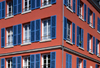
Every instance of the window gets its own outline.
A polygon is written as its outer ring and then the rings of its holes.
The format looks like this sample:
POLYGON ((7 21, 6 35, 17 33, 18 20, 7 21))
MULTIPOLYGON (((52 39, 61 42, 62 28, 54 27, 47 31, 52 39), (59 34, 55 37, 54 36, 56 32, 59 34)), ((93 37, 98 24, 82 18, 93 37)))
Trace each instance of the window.
POLYGON ((77 68, 82 68, 82 59, 79 59, 79 67, 77 68))
POLYGON ((67 0, 68 2, 67 1, 67 6, 71 9, 72 9, 71 4, 71 0, 67 0))
POLYGON ((96 39, 96 55, 99 56, 100 55, 99 48, 99 41, 100 40, 96 39))
POLYGON ((23 68, 30 68, 30 57, 28 55, 27 57, 23 57, 23 68))
POLYGON ((12 68, 12 59, 7 59, 7 68, 12 68))
POLYGON ((90 46, 89 51, 92 52, 92 36, 90 34, 89 44, 89 48, 90 46))
POLYGON ((90 11, 90 26, 94 26, 92 24, 92 19, 93 21, 92 16, 92 11, 90 11))
POLYGON ((30 0, 24 0, 24 11, 27 11, 31 9, 31 4, 30 0))
POLYGON ((42 0, 42 6, 45 6, 51 4, 51 0, 42 0))
POLYGON ((50 29, 51 27, 50 23, 50 19, 45 19, 47 20, 43 20, 42 27, 42 40, 49 39, 51 38, 51 34, 50 36, 51 30, 50 29))
POLYGON ((70 38, 71 34, 71 22, 69 20, 67 23, 67 40, 70 41, 71 41, 71 36, 70 38))
POLYGON ((13 2, 11 1, 7 3, 7 16, 12 16, 13 14, 13 2))
POLYGON ((80 4, 79 15, 80 18, 83 19, 83 3, 81 1, 80 4))
POLYGON ((42 57, 42 68, 50 68, 50 54, 43 54, 42 57))
POLYGON ((24 27, 24 38, 23 43, 29 43, 30 41, 30 24, 25 24, 24 27))
POLYGON ((13 31, 12 27, 10 28, 8 28, 7 31, 7 46, 12 46, 13 44, 13 31))

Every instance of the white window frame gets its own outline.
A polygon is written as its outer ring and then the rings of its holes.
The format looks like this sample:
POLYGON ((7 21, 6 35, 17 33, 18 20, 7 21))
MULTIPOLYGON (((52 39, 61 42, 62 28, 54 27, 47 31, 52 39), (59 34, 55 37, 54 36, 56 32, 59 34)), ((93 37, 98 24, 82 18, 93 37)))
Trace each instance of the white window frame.
POLYGON ((91 40, 92 42, 92 37, 90 35, 89 44, 89 50, 91 53, 92 49, 92 45, 91 40))
POLYGON ((80 1, 80 10, 79 11, 81 15, 79 15, 82 20, 82 15, 83 17, 82 12, 82 3, 80 1), (81 9, 81 13, 80 11, 81 9))
POLYGON ((7 62, 6 67, 8 68, 8 60, 10 60, 10 68, 12 68, 12 59, 10 58, 11 59, 7 59, 6 64, 7 62))
POLYGON ((90 10, 90 24, 92 27, 92 12, 90 10))
POLYGON ((23 9, 24 13, 26 11, 32 10, 29 8, 29 1, 30 1, 32 0, 27 0, 27 10, 25 10, 25 0, 24 0, 23 9))
MULTIPOLYGON (((27 68, 28 68, 28 66, 30 66, 30 65, 28 65, 28 62, 30 62, 30 60, 27 59, 30 58, 30 56, 25 56, 25 57, 23 57, 23 68, 24 68, 24 66, 27 66, 27 68), (25 58, 27 58, 26 64, 27 63, 27 65, 25 65, 25 58)), ((29 68, 31 68, 29 67, 29 68)), ((25 67, 26 68, 26 67, 25 67)))
POLYGON ((7 46, 13 46, 13 28, 11 27, 12 28, 8 28, 7 30, 7 46), (10 30, 10 44, 8 44, 9 43, 8 40, 8 30, 10 30), (12 37, 11 38, 11 36, 12 36, 12 37), (11 45, 11 43, 12 43, 12 44, 11 45))
POLYGON ((14 15, 13 14, 13 2, 11 1, 7 3, 7 17, 14 15), (9 3, 11 3, 11 15, 9 15, 9 3))
POLYGON ((71 41, 71 23, 72 22, 68 21, 67 26, 67 37, 68 35, 68 28, 70 31, 70 39, 67 41, 71 41), (68 27, 68 22, 70 25, 70 30, 68 27))
POLYGON ((48 5, 52 3, 49 3, 49 0, 46 0, 46 4, 47 5, 44 5, 44 2, 45 0, 42 0, 42 6, 44 6, 48 5))
POLYGON ((82 61, 83 60, 79 59, 79 68, 82 68, 82 61))
MULTIPOLYGON (((42 40, 47 40, 45 39, 44 38, 44 21, 47 21, 46 23, 47 29, 47 37, 45 38, 50 39, 52 38, 50 38, 51 36, 52 35, 48 36, 49 34, 48 25, 48 20, 49 20, 51 19, 46 19, 42 21, 42 40)), ((51 23, 50 25, 50 30, 51 28, 51 23)), ((50 33, 51 35, 51 30, 50 33)))
POLYGON ((68 2, 67 3, 69 8, 71 7, 72 8, 71 6, 71 0, 68 0, 68 2), (70 4, 70 5, 69 4, 70 4), (70 7, 69 6, 70 6, 70 7))
POLYGON ((23 33, 23 43, 30 43, 31 38, 30 37, 31 32, 30 31, 29 26, 30 28, 30 23, 26 24, 24 24, 23 33), (25 41, 25 37, 26 39, 25 34, 25 26, 27 26, 27 41, 25 41), (29 41, 28 39, 29 37, 29 41))
MULTIPOLYGON (((42 68, 45 68, 43 67, 44 63, 44 58, 43 57, 46 55, 46 65, 48 65, 48 55, 49 55, 51 54, 43 54, 42 56, 42 68)), ((45 67, 48 68, 48 66, 45 67)))

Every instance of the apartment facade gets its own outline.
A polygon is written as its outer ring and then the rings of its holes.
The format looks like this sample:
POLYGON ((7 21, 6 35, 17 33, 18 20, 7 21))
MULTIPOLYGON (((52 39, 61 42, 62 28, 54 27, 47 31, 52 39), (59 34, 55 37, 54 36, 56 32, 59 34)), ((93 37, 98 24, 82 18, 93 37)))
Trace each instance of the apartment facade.
POLYGON ((1 42, 0 49, 0 67, 3 68, 100 68, 100 19, 100 4, 99 0, 0 0, 0 34, 1 39, 0 44, 1 42))

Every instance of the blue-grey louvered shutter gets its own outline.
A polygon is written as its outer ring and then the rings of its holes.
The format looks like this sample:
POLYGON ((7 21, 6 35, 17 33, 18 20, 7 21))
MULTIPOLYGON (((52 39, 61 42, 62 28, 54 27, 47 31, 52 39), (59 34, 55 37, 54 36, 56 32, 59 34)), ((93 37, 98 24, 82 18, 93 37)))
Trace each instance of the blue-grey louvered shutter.
POLYGON ((1 48, 5 47, 5 28, 2 28, 1 31, 1 48))
POLYGON ((95 68, 98 68, 98 66, 99 65, 95 64, 95 68))
POLYGON ((40 28, 41 22, 41 20, 39 19, 37 20, 36 21, 36 41, 40 41, 40 36, 41 38, 40 34, 41 36, 40 31, 41 26, 40 28))
POLYGON ((79 46, 79 26, 77 26, 77 46, 79 46))
POLYGON ((87 51, 89 51, 89 41, 90 37, 89 33, 87 33, 87 51))
POLYGON ((67 55, 70 55, 66 53, 66 68, 68 68, 68 62, 69 56, 67 55))
POLYGON ((98 39, 96 39, 96 56, 98 53, 98 39))
POLYGON ((81 44, 83 49, 84 47, 84 31, 85 30, 81 29, 81 39, 82 43, 81 44))
POLYGON ((75 68, 79 68, 79 58, 77 56, 77 66, 76 64, 77 67, 75 68))
POLYGON ((72 43, 75 44, 75 23, 72 23, 72 43))
POLYGON ((51 52, 50 55, 50 68, 56 68, 56 52, 51 52))
POLYGON ((69 68, 72 68, 72 55, 69 55, 69 68))
POLYGON ((35 31, 35 26, 36 28, 35 23, 37 21, 32 21, 30 22, 31 34, 31 42, 35 42, 35 36, 36 38, 35 31))
POLYGON ((18 13, 19 15, 22 11, 22 0, 18 0, 18 13))
POLYGON ((63 39, 66 40, 67 40, 67 19, 68 18, 64 17, 63 28, 63 39))
POLYGON ((16 25, 14 26, 13 27, 13 45, 17 45, 17 25, 16 25))
POLYGON ((86 11, 87 7, 85 3, 84 4, 84 20, 86 23, 86 11))
POLYGON ((2 1, 2 18, 5 18, 5 1, 2 1))
POLYGON ((51 0, 51 4, 55 4, 56 2, 56 0, 51 0))
POLYGON ((35 4, 37 4, 35 2, 37 1, 35 0, 31 0, 31 10, 34 10, 36 6, 35 4))
POLYGON ((20 45, 22 40, 22 24, 19 24, 18 27, 18 37, 17 42, 18 40, 18 45, 20 45))
POLYGON ((67 6, 67 0, 64 0, 64 5, 67 6))
POLYGON ((12 68, 16 68, 16 57, 12 57, 12 68))
POLYGON ((86 68, 86 60, 83 60, 83 68, 86 68))
POLYGON ((93 52, 95 55, 95 37, 93 35, 93 52))
POLYGON ((56 37, 56 14, 55 16, 51 16, 51 39, 55 39, 56 37))
POLYGON ((40 68, 40 54, 36 54, 36 68, 40 68))
POLYGON ((17 68, 21 68, 21 56, 18 56, 17 59, 17 68))
POLYGON ((76 0, 73 0, 73 11, 75 14, 75 12, 76 0))
POLYGON ((1 58, 1 68, 5 68, 5 58, 1 58))
POLYGON ((100 21, 98 16, 97 20, 98 18, 97 29, 99 32, 99 21, 100 21))
POLYGON ((80 12, 79 14, 80 4, 80 0, 77 0, 77 14, 79 17, 80 12))
POLYGON ((88 24, 90 24, 90 10, 88 6, 88 24))
POLYGON ((41 7, 41 0, 36 0, 36 9, 41 7))
POLYGON ((35 54, 31 54, 33 55, 30 55, 30 68, 35 68, 35 54))
POLYGON ((95 13, 93 11, 93 28, 95 28, 95 13))
POLYGON ((17 13, 17 0, 13 0, 13 15, 16 15, 17 13))
POLYGON ((2 15, 2 7, 1 6, 2 6, 0 1, 0 19, 3 17, 1 17, 2 15))

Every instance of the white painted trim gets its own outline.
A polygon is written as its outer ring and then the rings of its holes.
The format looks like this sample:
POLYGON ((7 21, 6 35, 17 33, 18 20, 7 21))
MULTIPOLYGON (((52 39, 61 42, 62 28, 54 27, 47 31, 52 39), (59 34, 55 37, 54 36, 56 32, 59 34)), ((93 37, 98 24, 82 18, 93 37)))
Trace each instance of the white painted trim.
POLYGON ((8 19, 14 17, 14 15, 9 16, 5 17, 5 19, 8 19))
POLYGON ((10 68, 13 66, 11 66, 12 62, 11 60, 13 59, 10 58, 6 60, 6 67, 8 68, 8 60, 10 60, 10 68))
POLYGON ((73 10, 71 9, 67 6, 66 8, 73 13, 73 10))
POLYGON ((30 10, 26 11, 25 11, 20 14, 23 14, 30 13, 32 11, 30 10))
POLYGON ((73 45, 73 43, 67 40, 66 41, 66 42, 72 45, 73 45))
POLYGON ((91 51, 88 52, 93 55, 94 53, 91 51))
POLYGON ((20 45, 22 46, 27 45, 30 45, 32 43, 30 42, 26 43, 20 45))
POLYGON ((81 19, 83 18, 79 16, 79 19, 83 21, 85 20, 83 19, 81 19))
POLYGON ((98 30, 97 32, 100 34, 100 32, 98 30))
POLYGON ((85 49, 79 46, 78 48, 84 51, 85 49))
POLYGON ((13 48, 15 46, 12 45, 10 46, 3 47, 6 49, 7 48, 13 48))
POLYGON ((44 42, 48 42, 52 40, 53 39, 47 39, 45 40, 41 40, 40 43, 44 42))
POLYGON ((47 7, 51 7, 52 5, 53 4, 50 4, 40 7, 40 9, 47 8, 47 7))

